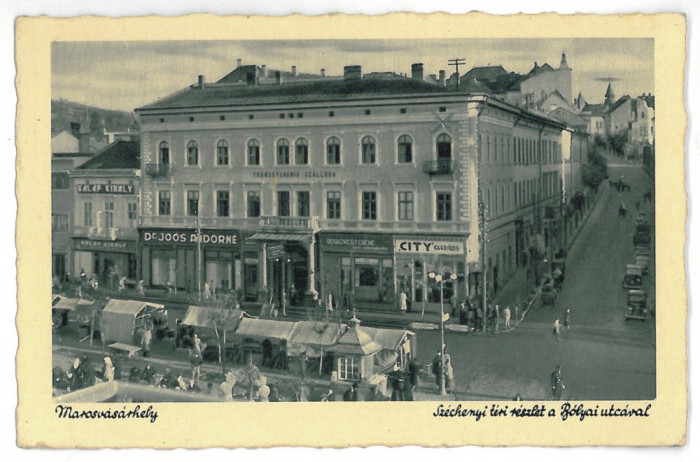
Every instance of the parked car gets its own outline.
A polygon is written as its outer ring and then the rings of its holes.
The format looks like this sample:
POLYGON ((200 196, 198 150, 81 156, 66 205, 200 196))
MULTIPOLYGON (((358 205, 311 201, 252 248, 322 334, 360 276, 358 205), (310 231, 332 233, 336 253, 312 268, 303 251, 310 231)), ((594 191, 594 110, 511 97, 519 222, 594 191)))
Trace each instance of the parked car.
POLYGON ((554 305, 556 302, 558 294, 553 282, 549 281, 542 286, 542 293, 541 291, 542 303, 544 305, 554 305))
POLYGON ((627 265, 627 270, 625 275, 623 278, 622 287, 625 289, 637 289, 641 287, 642 283, 642 278, 643 272, 642 268, 637 265, 627 265))
POLYGON ((650 313, 647 307, 647 295, 645 291, 641 290, 629 290, 625 320, 633 319, 646 321, 649 317, 650 313))

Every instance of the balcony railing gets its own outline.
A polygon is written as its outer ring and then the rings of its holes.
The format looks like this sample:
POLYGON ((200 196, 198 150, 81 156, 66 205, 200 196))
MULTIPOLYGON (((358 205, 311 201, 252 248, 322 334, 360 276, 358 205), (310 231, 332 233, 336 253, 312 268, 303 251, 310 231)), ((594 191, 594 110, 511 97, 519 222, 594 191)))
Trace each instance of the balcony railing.
POLYGON ((431 175, 436 174, 449 174, 453 173, 452 160, 450 159, 440 159, 436 160, 425 161, 423 164, 423 172, 431 175))
POLYGON ((170 164, 146 164, 145 167, 146 174, 152 177, 164 177, 170 174, 170 164))
POLYGON ((260 216, 259 225, 266 228, 281 228, 303 230, 318 230, 319 226, 319 222, 318 217, 292 217, 270 216, 260 216))

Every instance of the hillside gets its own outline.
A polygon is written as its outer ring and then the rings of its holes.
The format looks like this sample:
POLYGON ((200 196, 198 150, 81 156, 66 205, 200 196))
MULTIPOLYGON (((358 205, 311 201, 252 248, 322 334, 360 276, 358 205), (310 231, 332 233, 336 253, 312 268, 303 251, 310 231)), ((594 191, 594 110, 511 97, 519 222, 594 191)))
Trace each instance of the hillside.
POLYGON ((132 113, 120 111, 102 109, 60 99, 62 100, 51 100, 51 127, 52 137, 64 130, 70 131, 71 127, 71 123, 80 123, 82 126, 87 117, 89 124, 91 135, 94 139, 101 140, 105 129, 110 132, 131 130, 132 131, 138 131, 138 125, 132 113))

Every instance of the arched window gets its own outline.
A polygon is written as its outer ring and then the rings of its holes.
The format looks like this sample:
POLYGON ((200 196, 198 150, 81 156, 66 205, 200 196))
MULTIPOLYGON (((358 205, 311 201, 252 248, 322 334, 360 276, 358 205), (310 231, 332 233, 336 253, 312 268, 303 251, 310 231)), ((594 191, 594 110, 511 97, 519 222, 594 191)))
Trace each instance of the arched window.
POLYGON ((162 141, 159 145, 159 160, 161 164, 169 164, 170 162, 169 149, 169 145, 167 141, 162 141))
POLYGON ((438 162, 446 162, 451 163, 451 137, 447 134, 442 134, 436 139, 437 156, 438 162))
POLYGON ((362 164, 375 164, 376 160, 376 146, 374 138, 371 136, 366 136, 361 140, 362 160, 362 164))
POLYGON ((277 145, 277 165, 289 165, 290 161, 290 145, 287 139, 281 138, 283 139, 278 140, 277 145))
POLYGON ((198 155, 199 151, 197 142, 192 140, 188 142, 187 147, 187 165, 193 166, 198 165, 198 155))
POLYGON ((340 140, 336 137, 330 137, 327 142, 327 164, 332 165, 337 165, 341 163, 340 140))
POLYGON ((412 140, 410 136, 406 135, 403 135, 398 138, 398 163, 413 163, 412 154, 412 140))
POLYGON ((296 154, 295 163, 298 165, 308 165, 308 142, 305 138, 301 138, 295 141, 296 154))
POLYGON ((217 165, 229 165, 229 143, 225 140, 220 140, 217 144, 217 165))
POLYGON ((260 165, 260 142, 256 139, 251 139, 248 143, 248 165, 255 166, 260 165))

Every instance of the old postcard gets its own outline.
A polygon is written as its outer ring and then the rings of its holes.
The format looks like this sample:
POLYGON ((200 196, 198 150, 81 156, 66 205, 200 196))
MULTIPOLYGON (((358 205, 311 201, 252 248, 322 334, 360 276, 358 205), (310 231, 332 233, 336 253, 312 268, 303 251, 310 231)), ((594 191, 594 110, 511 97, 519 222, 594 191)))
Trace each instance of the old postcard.
POLYGON ((26 447, 189 447, 349 446, 684 445, 687 419, 684 146, 686 119, 684 108, 685 18, 681 15, 578 16, 542 15, 491 16, 477 13, 465 15, 231 17, 21 18, 16 23, 18 180, 18 443, 26 447))

